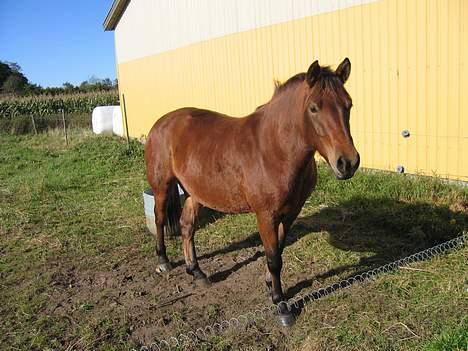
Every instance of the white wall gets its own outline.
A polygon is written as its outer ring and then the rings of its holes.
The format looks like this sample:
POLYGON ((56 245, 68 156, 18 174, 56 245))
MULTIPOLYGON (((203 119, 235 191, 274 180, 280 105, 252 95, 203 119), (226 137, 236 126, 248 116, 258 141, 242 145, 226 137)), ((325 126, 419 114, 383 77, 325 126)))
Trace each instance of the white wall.
POLYGON ((378 0, 131 0, 115 30, 117 63, 121 63, 135 59, 156 54, 213 38, 296 19, 372 2, 378 0))

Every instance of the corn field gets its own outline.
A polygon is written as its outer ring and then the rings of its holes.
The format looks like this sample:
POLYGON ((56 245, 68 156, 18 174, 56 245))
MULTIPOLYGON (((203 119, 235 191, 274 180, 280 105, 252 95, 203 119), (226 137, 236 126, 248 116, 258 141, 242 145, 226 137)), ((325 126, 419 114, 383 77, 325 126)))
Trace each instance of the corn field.
POLYGON ((10 118, 20 116, 45 116, 59 113, 62 109, 67 113, 90 113, 96 106, 113 105, 118 105, 118 92, 116 91, 107 91, 86 93, 66 94, 51 96, 45 95, 41 96, 21 97, 14 97, 0 98, 0 118, 10 118))

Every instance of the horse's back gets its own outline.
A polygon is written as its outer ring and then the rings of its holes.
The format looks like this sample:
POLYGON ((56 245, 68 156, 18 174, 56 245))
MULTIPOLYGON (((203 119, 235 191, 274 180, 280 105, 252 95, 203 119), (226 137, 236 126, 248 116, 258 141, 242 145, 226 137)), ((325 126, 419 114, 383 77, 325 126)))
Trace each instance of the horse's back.
POLYGON ((175 152, 183 148, 197 149, 201 151, 206 148, 212 152, 218 150, 229 148, 234 148, 246 137, 244 118, 238 118, 232 117, 216 112, 204 109, 192 108, 187 107, 176 110, 169 113, 160 118, 154 125, 150 133, 150 137, 157 139, 159 143, 163 143, 170 146, 175 152))
POLYGON ((242 118, 238 118, 232 117, 216 112, 210 110, 186 107, 169 113, 155 123, 156 128, 170 128, 172 133, 185 133, 196 134, 201 133, 205 135, 208 133, 216 133, 216 131, 224 130, 229 128, 232 131, 241 124, 242 118))

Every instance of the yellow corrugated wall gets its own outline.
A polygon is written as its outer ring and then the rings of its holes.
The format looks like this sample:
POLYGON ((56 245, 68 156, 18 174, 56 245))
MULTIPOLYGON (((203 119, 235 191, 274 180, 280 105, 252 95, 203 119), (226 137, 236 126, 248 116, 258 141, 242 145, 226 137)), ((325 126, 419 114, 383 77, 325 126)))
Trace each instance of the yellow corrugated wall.
POLYGON ((246 115, 270 98, 273 90, 273 79, 284 80, 296 73, 305 71, 313 60, 318 59, 321 63, 335 66, 346 56, 352 61, 352 72, 347 87, 353 99, 354 106, 351 116, 351 128, 364 167, 393 170, 399 165, 404 166, 406 172, 440 176, 468 181, 468 70, 467 66, 468 44, 468 0, 383 0, 377 2, 229 35, 159 54, 119 64, 118 69, 120 91, 125 95, 130 136, 139 137, 146 135, 156 119, 167 112, 183 106, 194 106, 212 109, 235 116, 246 115), (403 138, 400 133, 405 129, 410 132, 410 138, 403 138))

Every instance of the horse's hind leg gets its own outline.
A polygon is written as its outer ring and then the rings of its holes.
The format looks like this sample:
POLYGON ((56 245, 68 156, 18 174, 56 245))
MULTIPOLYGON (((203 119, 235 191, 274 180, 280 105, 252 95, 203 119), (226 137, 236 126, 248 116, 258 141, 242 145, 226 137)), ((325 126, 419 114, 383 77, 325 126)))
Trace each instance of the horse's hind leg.
POLYGON ((180 221, 183 244, 183 248, 186 264, 186 272, 194 277, 195 281, 199 282, 203 285, 209 284, 209 280, 203 271, 199 268, 195 247, 194 238, 196 222, 201 206, 198 202, 194 201, 192 197, 188 197, 185 201, 180 221))
POLYGON ((172 267, 167 256, 166 252, 166 248, 164 240, 164 227, 167 222, 167 215, 166 211, 170 188, 170 183, 166 184, 162 184, 156 188, 153 188, 153 192, 155 201, 155 205, 154 210, 156 222, 156 254, 158 258, 158 264, 157 271, 162 272, 169 271, 172 267))

